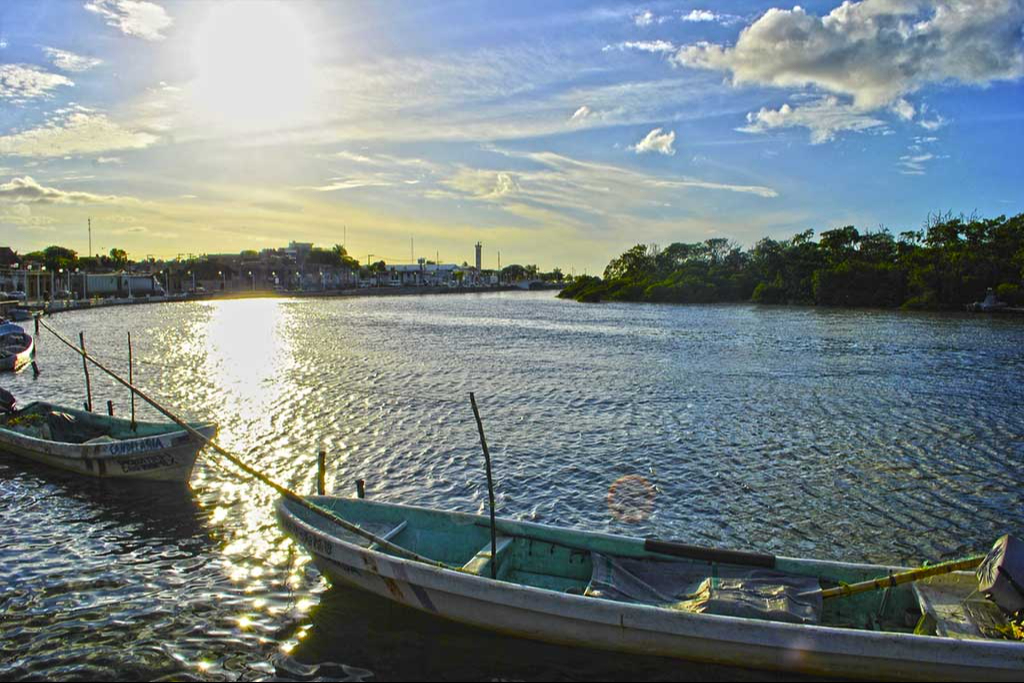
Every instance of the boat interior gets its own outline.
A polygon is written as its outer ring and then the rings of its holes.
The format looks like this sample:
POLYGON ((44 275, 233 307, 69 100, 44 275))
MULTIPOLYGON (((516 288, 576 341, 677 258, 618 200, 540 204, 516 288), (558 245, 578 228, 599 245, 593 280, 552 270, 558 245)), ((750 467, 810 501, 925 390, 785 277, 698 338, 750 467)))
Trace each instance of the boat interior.
MULTIPOLYGON (((312 497, 313 501, 391 543, 467 573, 489 578, 494 564, 497 580, 548 590, 680 610, 855 629, 981 639, 997 637, 1006 620, 997 606, 977 592, 977 580, 972 572, 957 572, 881 590, 815 601, 807 599, 808 589, 827 588, 883 577, 894 568, 767 556, 727 551, 692 554, 692 546, 659 542, 660 552, 647 549, 643 540, 498 519, 496 523, 496 552, 492 554, 489 518, 484 516, 460 514, 348 498, 312 497), (673 547, 685 549, 681 557, 673 547)), ((287 502, 289 512, 345 541, 378 550, 377 545, 346 531, 306 508, 287 502)))
POLYGON ((17 355, 29 348, 32 344, 32 337, 20 328, 14 325, 0 325, 0 357, 17 355))
POLYGON ((113 440, 123 440, 145 438, 182 430, 173 423, 132 422, 128 419, 96 414, 87 411, 71 409, 42 402, 34 402, 15 412, 0 415, 0 427, 29 436, 55 442, 75 444, 101 443, 113 440))

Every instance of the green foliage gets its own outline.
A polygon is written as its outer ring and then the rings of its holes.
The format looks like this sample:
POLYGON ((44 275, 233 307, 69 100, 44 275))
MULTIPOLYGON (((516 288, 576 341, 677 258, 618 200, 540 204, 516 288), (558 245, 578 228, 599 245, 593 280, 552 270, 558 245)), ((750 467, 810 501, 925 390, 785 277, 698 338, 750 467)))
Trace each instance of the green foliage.
POLYGON ((886 230, 862 233, 851 225, 822 232, 817 242, 811 229, 797 234, 788 240, 762 239, 749 251, 719 237, 700 243, 673 243, 664 249, 639 243, 608 263, 603 279, 580 276, 559 295, 581 301, 638 301, 688 303, 747 301, 769 304, 810 304, 840 306, 953 309, 984 298, 987 288, 994 287, 998 298, 1010 304, 1024 304, 1024 213, 1011 218, 983 219, 946 214, 929 216, 923 230, 900 232, 898 239, 886 230))
POLYGON ((117 248, 110 248, 109 255, 110 260, 115 267, 122 267, 128 263, 128 256, 125 250, 117 248))

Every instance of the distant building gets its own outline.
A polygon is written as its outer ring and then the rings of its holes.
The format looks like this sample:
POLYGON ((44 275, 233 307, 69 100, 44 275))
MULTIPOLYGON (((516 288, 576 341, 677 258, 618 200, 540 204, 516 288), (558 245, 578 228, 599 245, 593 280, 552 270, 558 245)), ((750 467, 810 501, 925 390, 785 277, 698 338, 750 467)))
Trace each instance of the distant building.
POLYGON ((482 271, 482 242, 478 241, 475 246, 475 266, 477 271, 482 271))
POLYGON ((91 274, 82 273, 70 278, 72 290, 77 298, 108 297, 122 298, 132 296, 164 295, 165 290, 155 275, 131 275, 123 273, 91 274))

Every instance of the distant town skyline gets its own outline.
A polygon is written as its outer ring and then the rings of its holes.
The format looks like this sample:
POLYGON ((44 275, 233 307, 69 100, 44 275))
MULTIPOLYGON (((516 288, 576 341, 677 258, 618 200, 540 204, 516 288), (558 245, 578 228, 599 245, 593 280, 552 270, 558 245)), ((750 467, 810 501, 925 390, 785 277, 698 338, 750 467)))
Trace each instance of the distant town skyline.
POLYGON ((302 241, 327 247, 344 242, 351 256, 400 263, 415 257, 474 263, 474 243, 483 242, 483 267, 520 263, 596 273, 633 243, 691 242, 726 236, 748 246, 764 236, 783 238, 808 228, 917 229, 929 211, 1008 215, 1023 212, 1024 94, 1023 0, 873 0, 805 3, 798 7, 769 2, 562 2, 552 5, 476 2, 429 5, 395 2, 44 0, 0 5, 0 240, 23 253, 56 244, 87 253, 87 218, 92 217, 94 254, 122 247, 134 260, 188 253, 225 253, 302 241))

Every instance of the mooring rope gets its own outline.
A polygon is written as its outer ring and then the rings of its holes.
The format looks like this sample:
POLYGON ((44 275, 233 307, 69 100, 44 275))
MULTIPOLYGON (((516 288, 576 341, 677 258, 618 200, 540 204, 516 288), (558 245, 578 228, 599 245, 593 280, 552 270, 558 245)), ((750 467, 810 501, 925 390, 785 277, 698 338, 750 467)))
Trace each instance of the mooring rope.
POLYGON ((443 563, 423 556, 394 544, 342 518, 330 510, 314 503, 285 487, 243 461, 200 432, 140 389, 118 375, 82 349, 76 346, 43 321, 39 320, 40 325, 52 333, 57 339, 80 355, 84 360, 89 362, 137 395, 170 420, 210 447, 248 475, 269 486, 287 499, 327 519, 353 534, 360 536, 376 544, 382 549, 413 560, 441 568, 454 568, 443 563))

